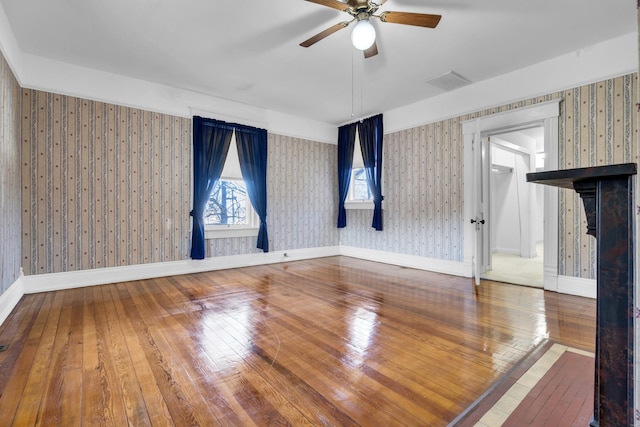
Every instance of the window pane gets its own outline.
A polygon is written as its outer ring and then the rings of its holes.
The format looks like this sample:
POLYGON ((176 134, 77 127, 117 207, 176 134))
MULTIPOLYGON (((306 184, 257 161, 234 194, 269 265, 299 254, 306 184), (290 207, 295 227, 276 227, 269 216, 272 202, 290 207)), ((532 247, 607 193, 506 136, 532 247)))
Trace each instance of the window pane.
POLYGON ((247 205, 248 201, 244 181, 239 181, 219 180, 215 185, 205 210, 204 217, 205 225, 247 225, 247 205))
POLYGON ((368 200, 372 199, 372 195, 368 186, 366 178, 365 169, 363 168, 353 169, 353 179, 352 183, 353 187, 353 200, 368 200))

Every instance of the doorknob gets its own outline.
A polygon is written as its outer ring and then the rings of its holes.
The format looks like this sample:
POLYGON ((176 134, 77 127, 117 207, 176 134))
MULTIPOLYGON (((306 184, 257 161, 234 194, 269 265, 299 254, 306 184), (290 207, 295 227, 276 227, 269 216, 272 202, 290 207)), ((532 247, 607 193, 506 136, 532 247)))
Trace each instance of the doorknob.
POLYGON ((484 219, 480 220, 477 220, 472 218, 471 221, 472 224, 477 222, 481 224, 485 224, 485 220, 484 219))

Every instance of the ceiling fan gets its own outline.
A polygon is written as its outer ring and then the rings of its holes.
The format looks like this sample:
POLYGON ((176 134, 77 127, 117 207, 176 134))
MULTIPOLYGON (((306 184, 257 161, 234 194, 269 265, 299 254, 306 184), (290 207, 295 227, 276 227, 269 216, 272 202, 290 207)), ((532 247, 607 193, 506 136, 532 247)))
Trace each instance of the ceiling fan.
POLYGON ((305 0, 345 12, 352 16, 352 20, 338 23, 317 34, 301 43, 301 47, 309 47, 321 40, 356 21, 351 38, 355 47, 364 51, 365 59, 378 54, 375 38, 375 30, 369 21, 370 17, 377 18, 381 21, 430 28, 435 28, 441 19, 441 15, 425 14, 418 13, 385 11, 378 15, 373 14, 388 0, 380 0, 376 2, 369 0, 347 0, 343 2, 336 0, 305 0))

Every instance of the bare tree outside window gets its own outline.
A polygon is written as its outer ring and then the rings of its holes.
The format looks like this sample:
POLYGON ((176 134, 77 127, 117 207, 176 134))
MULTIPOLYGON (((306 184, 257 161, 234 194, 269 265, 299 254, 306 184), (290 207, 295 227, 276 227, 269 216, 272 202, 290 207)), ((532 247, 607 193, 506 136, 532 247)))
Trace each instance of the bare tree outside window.
POLYGON ((354 175, 352 183, 353 187, 353 200, 368 200, 372 199, 372 195, 367 182, 366 177, 365 168, 357 168, 352 171, 353 175, 354 175))
POLYGON ((205 225, 230 225, 247 224, 247 197, 246 188, 243 181, 238 181, 218 180, 213 190, 206 207, 204 215, 205 225))

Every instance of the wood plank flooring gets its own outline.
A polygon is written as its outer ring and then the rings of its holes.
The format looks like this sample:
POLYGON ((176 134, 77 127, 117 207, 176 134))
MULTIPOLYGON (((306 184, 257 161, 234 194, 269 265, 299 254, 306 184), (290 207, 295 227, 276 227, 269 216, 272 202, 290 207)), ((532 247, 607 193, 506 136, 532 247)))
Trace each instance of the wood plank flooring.
POLYGON ((594 351, 595 301, 525 287, 487 282, 476 288, 470 279, 425 272, 344 257, 320 259, 146 280, 25 296, 0 329, 0 344, 10 345, 0 356, 0 418, 2 425, 110 425, 244 426, 301 425, 366 426, 374 425, 445 426, 545 338, 588 351, 594 351))

